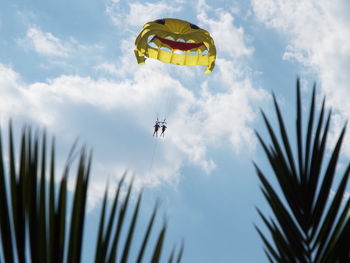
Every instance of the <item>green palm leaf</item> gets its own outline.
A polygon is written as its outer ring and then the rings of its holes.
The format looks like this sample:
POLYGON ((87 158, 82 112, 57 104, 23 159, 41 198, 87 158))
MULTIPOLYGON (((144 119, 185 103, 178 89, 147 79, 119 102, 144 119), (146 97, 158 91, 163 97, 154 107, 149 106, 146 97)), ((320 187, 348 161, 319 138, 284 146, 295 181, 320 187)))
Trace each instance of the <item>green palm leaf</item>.
POLYGON ((258 208, 259 214, 271 236, 269 240, 257 226, 256 228, 265 246, 265 252, 270 262, 297 263, 343 263, 350 262, 350 243, 346 237, 350 237, 350 200, 342 207, 342 202, 350 174, 350 163, 347 167, 341 178, 339 185, 333 186, 342 143, 344 138, 346 125, 344 125, 334 148, 331 152, 329 160, 325 160, 326 143, 331 119, 331 110, 325 120, 325 100, 323 100, 320 112, 317 117, 315 106, 316 93, 314 85, 309 111, 307 126, 304 134, 302 127, 302 104, 300 92, 300 82, 298 78, 297 83, 296 124, 296 146, 297 152, 293 153, 289 138, 280 109, 274 94, 273 99, 277 117, 279 137, 263 112, 262 113, 271 141, 269 146, 257 132, 257 136, 269 161, 281 191, 280 196, 278 190, 273 187, 268 178, 254 163, 256 171, 261 183, 261 190, 273 213, 273 217, 268 219, 258 208), (331 202, 329 198, 332 188, 335 188, 335 196, 331 202))

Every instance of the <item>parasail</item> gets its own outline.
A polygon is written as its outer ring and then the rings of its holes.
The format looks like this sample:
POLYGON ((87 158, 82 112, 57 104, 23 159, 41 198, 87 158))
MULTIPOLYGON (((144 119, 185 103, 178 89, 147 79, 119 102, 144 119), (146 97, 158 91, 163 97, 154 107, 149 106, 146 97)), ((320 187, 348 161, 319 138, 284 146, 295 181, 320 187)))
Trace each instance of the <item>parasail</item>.
POLYGON ((192 66, 201 65, 206 66, 205 73, 211 73, 215 65, 216 54, 216 50, 214 42, 208 31, 204 30, 193 24, 183 20, 172 18, 165 18, 146 23, 137 37, 135 41, 135 54, 138 64, 144 64, 147 57, 148 58, 152 58, 166 63, 170 63, 178 65, 188 65, 192 66))

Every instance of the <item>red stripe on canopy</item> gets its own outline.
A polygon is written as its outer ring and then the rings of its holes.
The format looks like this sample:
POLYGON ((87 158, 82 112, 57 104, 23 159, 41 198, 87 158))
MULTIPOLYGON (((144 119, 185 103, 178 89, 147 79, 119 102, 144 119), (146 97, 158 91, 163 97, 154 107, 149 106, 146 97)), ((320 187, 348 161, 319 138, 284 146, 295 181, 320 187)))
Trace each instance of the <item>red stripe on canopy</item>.
POLYGON ((203 43, 189 43, 174 41, 169 39, 165 39, 157 36, 154 37, 159 40, 163 43, 168 45, 169 46, 173 49, 176 49, 184 51, 190 50, 196 48, 197 48, 203 45, 203 43))

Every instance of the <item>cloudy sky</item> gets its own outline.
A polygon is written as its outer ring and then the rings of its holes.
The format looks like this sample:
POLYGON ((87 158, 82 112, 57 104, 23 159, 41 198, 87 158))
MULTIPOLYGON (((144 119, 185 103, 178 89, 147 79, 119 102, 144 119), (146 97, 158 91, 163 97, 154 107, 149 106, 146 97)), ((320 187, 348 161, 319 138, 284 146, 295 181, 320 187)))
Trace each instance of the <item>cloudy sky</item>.
MULTIPOLYGON (((162 212, 169 222, 168 246, 184 239, 186 249, 183 262, 243 262, 247 263, 266 262, 261 243, 252 223, 261 224, 254 207, 267 208, 258 187, 259 183, 252 167, 252 159, 267 170, 267 163, 254 135, 254 128, 265 135, 260 114, 260 108, 272 117, 271 91, 275 92, 288 121, 293 125, 296 77, 300 75, 303 85, 302 96, 308 100, 313 82, 317 81, 318 95, 327 95, 327 105, 335 110, 333 133, 337 133, 344 122, 350 115, 350 29, 350 4, 345 0, 261 0, 241 1, 215 0, 131 1, 117 0, 36 1, 2 0, 0 11, 0 120, 2 128, 12 119, 17 130, 25 123, 33 123, 37 127, 46 128, 51 135, 55 135, 58 143, 58 158, 63 160, 75 138, 95 150, 89 200, 89 226, 93 229, 107 180, 113 186, 125 170, 134 175, 136 189, 145 188, 145 214, 159 197, 162 201, 162 212), (145 22, 166 17, 174 17, 189 21, 209 31, 215 42, 217 50, 216 66, 212 74, 203 74, 204 67, 175 66, 150 59, 142 66, 138 65, 134 56, 134 41, 145 22), (157 117, 167 118, 168 128, 164 139, 152 138, 152 128, 157 117)), ((350 157, 350 144, 345 139, 344 155, 350 157)), ((88 263, 92 252, 87 248, 84 253, 88 263)), ((92 230, 87 232, 88 237, 94 235, 92 230)))

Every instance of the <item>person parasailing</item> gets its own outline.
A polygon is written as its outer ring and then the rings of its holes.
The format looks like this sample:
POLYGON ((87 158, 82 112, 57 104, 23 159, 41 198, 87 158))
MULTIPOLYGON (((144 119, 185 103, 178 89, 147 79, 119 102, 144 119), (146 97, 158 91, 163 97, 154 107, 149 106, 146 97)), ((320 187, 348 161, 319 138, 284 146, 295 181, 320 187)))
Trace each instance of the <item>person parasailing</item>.
POLYGON ((165 120, 163 123, 162 121, 162 127, 161 125, 162 130, 160 136, 163 136, 164 138, 164 133, 167 127, 165 124, 166 124, 165 120))
POLYGON ((158 129, 160 128, 160 124, 159 126, 160 122, 157 120, 159 119, 157 119, 154 126, 154 131, 153 136, 159 137, 158 136, 158 129))

